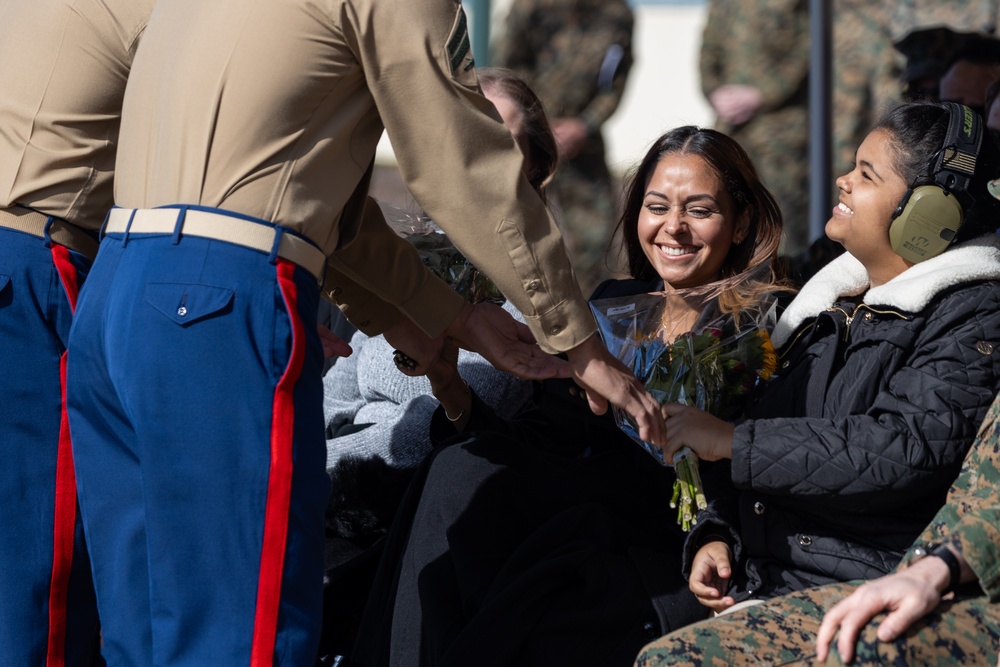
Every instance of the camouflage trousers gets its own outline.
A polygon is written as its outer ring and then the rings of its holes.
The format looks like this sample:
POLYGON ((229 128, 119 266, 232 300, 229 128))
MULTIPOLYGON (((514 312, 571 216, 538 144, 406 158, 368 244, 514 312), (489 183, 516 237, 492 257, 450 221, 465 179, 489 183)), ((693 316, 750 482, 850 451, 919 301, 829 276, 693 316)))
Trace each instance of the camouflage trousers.
MULTIPOLYGON (((689 626, 644 646, 636 662, 636 667, 653 667, 685 665, 695 667, 803 665, 815 665, 815 639, 824 612, 853 591, 859 582, 851 582, 808 589, 689 626)), ((875 632, 884 615, 876 616, 860 634, 853 665, 938 666, 970 665, 992 667, 997 665, 1000 640, 1000 604, 989 604, 987 597, 957 597, 944 603, 894 642, 880 642, 875 632)), ((825 665, 843 665, 834 645, 825 665)))
POLYGON ((612 181, 603 152, 592 151, 573 159, 560 162, 556 175, 546 190, 552 201, 556 218, 563 233, 578 282, 585 297, 589 297, 598 284, 613 276, 607 257, 609 243, 618 215, 618 207, 613 192, 612 181))

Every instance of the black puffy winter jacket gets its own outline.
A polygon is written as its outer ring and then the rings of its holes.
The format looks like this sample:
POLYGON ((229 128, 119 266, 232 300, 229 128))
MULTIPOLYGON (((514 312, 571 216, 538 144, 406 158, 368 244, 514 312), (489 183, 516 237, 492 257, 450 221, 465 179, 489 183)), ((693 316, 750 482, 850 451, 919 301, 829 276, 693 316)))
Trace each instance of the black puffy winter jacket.
POLYGON ((839 257, 809 282, 784 314, 774 337, 781 348, 781 376, 764 392, 754 418, 736 426, 731 475, 735 489, 708 489, 712 503, 687 541, 685 567, 710 534, 728 536, 736 561, 731 592, 737 599, 774 596, 818 584, 879 576, 889 571, 940 508, 1000 384, 1000 252, 996 236, 961 245, 912 268, 886 284, 867 291, 863 299, 844 299, 867 290, 867 273, 851 255, 839 257))

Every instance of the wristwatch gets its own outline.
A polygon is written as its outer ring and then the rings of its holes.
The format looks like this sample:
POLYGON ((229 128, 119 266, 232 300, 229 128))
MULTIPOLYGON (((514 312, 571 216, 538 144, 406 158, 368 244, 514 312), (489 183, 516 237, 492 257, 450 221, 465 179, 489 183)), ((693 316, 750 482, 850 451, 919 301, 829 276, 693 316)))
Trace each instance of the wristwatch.
POLYGON ((926 557, 931 556, 937 557, 944 561, 949 569, 950 577, 948 587, 941 593, 944 595, 956 589, 959 585, 961 573, 961 565, 955 555, 947 546, 942 544, 933 548, 920 546, 914 549, 913 556, 908 563, 909 566, 926 557))

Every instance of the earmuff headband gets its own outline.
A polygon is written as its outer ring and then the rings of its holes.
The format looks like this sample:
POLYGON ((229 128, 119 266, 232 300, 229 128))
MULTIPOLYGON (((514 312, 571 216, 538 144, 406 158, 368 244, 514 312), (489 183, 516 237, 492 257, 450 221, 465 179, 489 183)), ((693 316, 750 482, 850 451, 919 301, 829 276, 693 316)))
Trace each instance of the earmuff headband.
POLYGON ((983 138, 983 124, 976 112, 967 106, 951 102, 945 102, 949 112, 949 125, 945 139, 932 173, 933 181, 950 193, 962 200, 963 208, 968 210, 974 200, 968 190, 970 182, 975 170, 976 162, 983 138))

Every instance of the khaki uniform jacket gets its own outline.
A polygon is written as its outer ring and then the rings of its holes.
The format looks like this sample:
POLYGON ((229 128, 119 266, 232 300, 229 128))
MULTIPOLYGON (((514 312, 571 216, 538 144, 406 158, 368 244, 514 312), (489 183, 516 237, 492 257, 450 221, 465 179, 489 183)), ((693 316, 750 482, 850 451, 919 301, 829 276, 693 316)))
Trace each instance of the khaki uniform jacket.
POLYGON ((578 345, 596 329, 575 282, 558 229, 520 171, 522 157, 491 103, 480 92, 469 45, 465 15, 458 0, 159 0, 136 58, 125 98, 115 201, 124 208, 192 204, 223 208, 279 224, 305 235, 329 255, 331 270, 324 290, 366 334, 379 333, 402 311, 431 336, 440 333, 460 309, 461 299, 424 269, 413 249, 388 229, 377 206, 366 196, 378 137, 387 129, 405 182, 419 203, 471 261, 487 273, 522 313, 545 351, 562 351, 578 345))
POLYGON ((64 219, 86 229, 97 230, 113 203, 112 183, 122 101, 129 69, 140 37, 153 6, 153 0, 38 0, 29 2, 6 0, 0 3, 0 195, 0 208, 19 204, 64 219))

